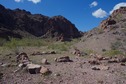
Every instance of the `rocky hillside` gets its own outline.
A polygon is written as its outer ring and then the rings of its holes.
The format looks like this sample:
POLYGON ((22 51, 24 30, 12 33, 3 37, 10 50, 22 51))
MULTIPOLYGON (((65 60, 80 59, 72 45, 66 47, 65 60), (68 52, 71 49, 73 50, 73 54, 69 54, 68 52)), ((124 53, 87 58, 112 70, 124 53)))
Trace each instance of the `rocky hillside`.
POLYGON ((77 28, 76 28, 74 24, 73 24, 68 20, 62 16, 58 16, 50 17, 39 14, 32 14, 29 12, 24 10, 18 9, 13 10, 9 9, 6 9, 4 6, 0 5, 0 37, 6 38, 11 37, 18 37, 18 38, 34 36, 36 37, 51 38, 56 38, 58 40, 63 40, 72 38, 76 38, 81 36, 80 33, 77 28))
POLYGON ((121 8, 116 10, 105 20, 103 20, 99 26, 88 32, 82 37, 81 42, 77 43, 75 46, 80 49, 83 50, 87 49, 88 50, 100 53, 105 53, 103 52, 114 50, 118 50, 122 52, 122 51, 125 52, 126 50, 126 7, 121 7, 121 8))

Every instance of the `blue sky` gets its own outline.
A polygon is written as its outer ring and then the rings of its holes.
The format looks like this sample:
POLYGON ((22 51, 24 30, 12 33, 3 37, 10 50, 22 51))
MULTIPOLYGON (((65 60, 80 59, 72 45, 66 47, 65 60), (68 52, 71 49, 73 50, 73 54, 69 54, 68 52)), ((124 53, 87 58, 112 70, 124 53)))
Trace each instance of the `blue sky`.
POLYGON ((126 0, 0 0, 0 4, 1 4, 7 8, 14 9, 18 8, 27 10, 34 14, 38 13, 41 14, 52 17, 52 16, 61 15, 65 17, 73 23, 79 30, 83 31, 87 31, 92 29, 93 28, 98 26, 102 20, 103 20, 109 16, 111 10, 111 13, 113 9, 117 9, 121 6, 126 6, 126 0))

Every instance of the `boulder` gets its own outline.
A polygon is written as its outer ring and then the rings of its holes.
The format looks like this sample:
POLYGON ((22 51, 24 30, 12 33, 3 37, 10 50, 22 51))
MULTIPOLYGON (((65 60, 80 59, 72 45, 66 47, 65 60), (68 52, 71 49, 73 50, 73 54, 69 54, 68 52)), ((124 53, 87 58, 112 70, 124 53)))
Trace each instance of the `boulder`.
POLYGON ((33 64, 28 64, 27 67, 28 72, 31 74, 35 74, 40 73, 41 65, 33 64))

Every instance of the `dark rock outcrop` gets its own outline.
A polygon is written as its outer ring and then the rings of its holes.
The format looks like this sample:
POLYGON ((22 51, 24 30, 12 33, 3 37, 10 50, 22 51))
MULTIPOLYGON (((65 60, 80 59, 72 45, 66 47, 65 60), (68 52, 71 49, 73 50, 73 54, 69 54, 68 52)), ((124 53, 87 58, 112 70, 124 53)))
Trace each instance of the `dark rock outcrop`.
MULTIPOLYGON (((24 32, 24 31, 31 34, 32 35, 37 36, 35 37, 40 37, 49 38, 47 37, 56 38, 58 40, 65 40, 67 39, 80 37, 81 35, 77 28, 76 28, 74 24, 73 24, 68 20, 62 16, 55 16, 50 18, 50 17, 39 14, 32 14, 29 12, 24 10, 18 9, 13 10, 9 9, 6 9, 4 6, 0 5, 0 29, 3 28, 7 30, 12 31, 12 32, 17 30, 20 31, 24 32)), ((18 33, 18 35, 22 36, 24 35, 20 35, 20 33, 18 33)))

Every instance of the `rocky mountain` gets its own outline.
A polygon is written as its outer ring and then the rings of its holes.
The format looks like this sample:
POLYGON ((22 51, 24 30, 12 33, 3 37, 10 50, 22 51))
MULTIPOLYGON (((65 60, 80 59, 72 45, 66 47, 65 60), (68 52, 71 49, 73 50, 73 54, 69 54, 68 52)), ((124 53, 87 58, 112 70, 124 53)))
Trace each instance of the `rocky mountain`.
POLYGON ((32 14, 29 12, 25 10, 17 9, 13 10, 9 9, 6 9, 4 6, 0 5, 0 37, 6 38, 10 37, 14 37, 18 38, 34 36, 36 37, 51 38, 56 38, 58 40, 65 40, 67 39, 80 37, 81 35, 77 28, 76 28, 74 24, 73 24, 68 20, 62 16, 58 16, 50 17, 39 14, 32 14))
POLYGON ((107 19, 102 21, 98 27, 86 33, 85 33, 80 42, 75 45, 78 49, 85 50, 85 49, 96 52, 100 53, 104 53, 105 51, 118 50, 125 53, 126 49, 126 7, 121 7, 121 8, 114 11, 107 19))

